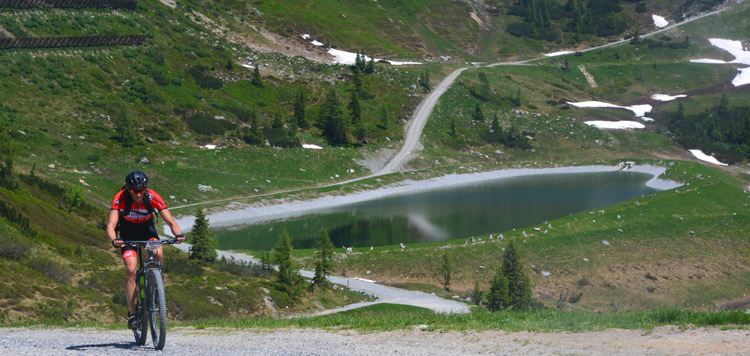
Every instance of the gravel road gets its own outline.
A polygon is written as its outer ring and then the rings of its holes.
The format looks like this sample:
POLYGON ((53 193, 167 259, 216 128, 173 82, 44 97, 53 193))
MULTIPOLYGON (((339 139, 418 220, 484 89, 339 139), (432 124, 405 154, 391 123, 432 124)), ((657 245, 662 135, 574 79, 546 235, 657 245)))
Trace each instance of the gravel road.
POLYGON ((643 355, 665 356, 676 355, 748 355, 750 351, 750 332, 739 330, 720 331, 714 328, 702 328, 683 330, 673 327, 664 327, 649 331, 616 329, 598 332, 574 333, 541 333, 492 331, 444 332, 415 329, 386 332, 328 331, 313 329, 250 330, 173 328, 168 331, 165 350, 156 353, 148 341, 145 346, 135 346, 130 331, 70 328, 0 328, 0 355, 177 355, 181 356, 200 355, 322 355, 329 356, 412 355, 416 356, 457 355, 501 355, 505 356, 540 355, 638 356, 643 355))
MULTIPOLYGON (((468 305, 457 301, 444 299, 434 295, 416 291, 412 291, 380 285, 372 281, 356 278, 351 278, 332 276, 326 277, 330 282, 347 287, 352 290, 356 290, 377 298, 376 302, 356 303, 340 308, 327 310, 314 314, 317 315, 323 315, 362 307, 379 303, 386 303, 410 305, 430 309, 439 313, 468 313, 469 309, 468 305)), ((254 263, 260 262, 246 254, 217 250, 218 257, 254 263)), ((311 279, 314 277, 314 272, 307 270, 300 270, 300 273, 303 277, 311 279)), ((172 245, 188 253, 190 245, 186 243, 172 245)))

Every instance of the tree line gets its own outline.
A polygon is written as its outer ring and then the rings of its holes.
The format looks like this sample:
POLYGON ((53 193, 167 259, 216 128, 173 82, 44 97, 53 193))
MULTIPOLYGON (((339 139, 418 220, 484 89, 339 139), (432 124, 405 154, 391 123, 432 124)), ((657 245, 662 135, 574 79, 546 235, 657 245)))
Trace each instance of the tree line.
POLYGON ((698 148, 709 154, 714 154, 721 162, 734 163, 750 158, 750 106, 732 106, 727 94, 723 93, 718 104, 701 112, 690 114, 686 113, 685 104, 680 102, 676 111, 662 114, 657 117, 673 136, 676 141, 686 148, 698 148))

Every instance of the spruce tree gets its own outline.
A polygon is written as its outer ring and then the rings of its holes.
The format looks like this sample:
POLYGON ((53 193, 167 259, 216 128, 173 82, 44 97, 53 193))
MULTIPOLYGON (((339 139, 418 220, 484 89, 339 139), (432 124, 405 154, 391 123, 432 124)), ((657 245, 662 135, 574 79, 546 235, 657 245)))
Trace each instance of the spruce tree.
POLYGON ((365 68, 365 73, 369 74, 373 74, 375 70, 375 66, 374 65, 375 61, 374 60, 374 56, 371 55, 371 56, 366 69, 365 68))
POLYGON ((475 107, 474 114, 473 112, 472 118, 473 120, 480 121, 484 121, 484 117, 483 113, 479 104, 477 103, 475 107))
POLYGON ((302 91, 298 91, 296 97, 294 108, 294 114, 295 120, 298 126, 303 129, 309 129, 310 125, 306 118, 305 113, 305 102, 304 95, 302 91))
POLYGON ((257 63, 254 69, 253 77, 251 83, 255 86, 261 88, 264 86, 263 83, 259 68, 259 64, 258 66, 257 63))
POLYGON ((192 244, 189 255, 189 259, 195 259, 206 262, 213 262, 217 257, 216 246, 216 242, 213 237, 213 233, 208 229, 208 219, 206 218, 202 209, 198 209, 196 212, 196 219, 192 231, 192 244))
POLYGON ((351 99, 348 107, 350 111, 350 115, 351 123, 355 126, 361 122, 361 109, 359 101, 358 94, 356 91, 351 91, 351 99))
POLYGON ((440 273, 442 280, 443 287, 445 291, 450 291, 450 287, 451 277, 453 267, 450 254, 448 250, 445 250, 442 257, 442 262, 440 266, 440 273))
POLYGON ((389 124, 389 118, 385 106, 381 106, 380 119, 380 127, 385 130, 388 130, 389 124))
POLYGON ((326 229, 322 227, 318 232, 315 244, 315 272, 314 282, 318 284, 325 283, 325 279, 335 267, 334 256, 334 246, 326 229))
POLYGON ((11 139, 5 124, 6 120, 0 117, 0 185, 12 190, 17 187, 17 183, 14 178, 14 163, 16 152, 16 150, 12 144, 11 139))
POLYGON ((323 130, 323 134, 330 145, 344 145, 348 144, 347 131, 347 122, 340 107, 338 96, 332 88, 327 94, 320 112, 320 119, 323 130))
POLYGON ((493 278, 490 289, 486 296, 488 311, 499 311, 505 309, 510 306, 509 285, 508 279, 503 274, 500 270, 493 278))
POLYGON ((530 283, 522 270, 523 266, 520 260, 520 256, 512 239, 505 251, 502 264, 502 275, 507 278, 508 284, 509 303, 514 309, 521 310, 526 310, 532 305, 532 293, 530 283))
POLYGON ((278 266, 277 277, 277 283, 280 288, 291 296, 296 294, 297 287, 301 279, 296 263, 292 260, 292 252, 293 250, 289 234, 285 228, 279 236, 279 242, 275 245, 274 263, 278 266))

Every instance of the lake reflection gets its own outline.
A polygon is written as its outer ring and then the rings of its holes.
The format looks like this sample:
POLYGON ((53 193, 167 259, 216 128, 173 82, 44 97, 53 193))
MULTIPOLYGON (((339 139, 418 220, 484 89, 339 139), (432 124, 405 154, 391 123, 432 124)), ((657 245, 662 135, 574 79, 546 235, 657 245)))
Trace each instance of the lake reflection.
POLYGON ((516 228, 525 227, 590 209, 601 208, 629 199, 659 191, 644 185, 652 176, 644 173, 615 171, 596 173, 547 174, 506 178, 443 190, 439 189, 407 195, 392 196, 374 200, 324 209, 314 214, 230 230, 217 231, 220 249, 271 250, 277 242, 280 232, 285 228, 289 231, 294 248, 312 248, 318 231, 326 227, 335 246, 359 247, 393 245, 445 240, 500 232, 516 228))

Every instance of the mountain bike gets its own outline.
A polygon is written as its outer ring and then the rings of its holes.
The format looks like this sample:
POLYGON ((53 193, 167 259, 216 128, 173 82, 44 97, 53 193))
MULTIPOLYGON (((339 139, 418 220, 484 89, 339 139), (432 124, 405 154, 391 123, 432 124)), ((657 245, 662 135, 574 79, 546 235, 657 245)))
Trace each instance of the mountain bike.
POLYGON ((135 241, 124 241, 122 246, 132 246, 137 248, 138 262, 140 267, 136 274, 136 310, 137 326, 133 331, 137 345, 144 345, 146 341, 149 325, 151 330, 152 339, 155 349, 162 350, 165 345, 167 322, 167 311, 161 269, 161 263, 154 260, 152 251, 163 245, 177 243, 176 238, 165 240, 135 241), (145 246, 148 257, 144 262, 142 250, 145 246))

